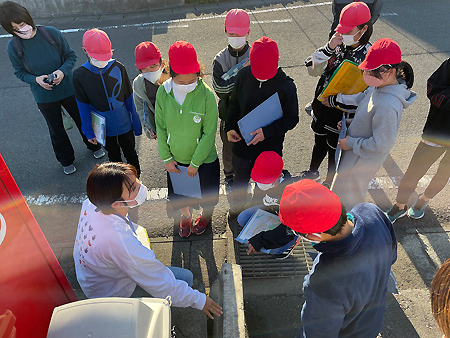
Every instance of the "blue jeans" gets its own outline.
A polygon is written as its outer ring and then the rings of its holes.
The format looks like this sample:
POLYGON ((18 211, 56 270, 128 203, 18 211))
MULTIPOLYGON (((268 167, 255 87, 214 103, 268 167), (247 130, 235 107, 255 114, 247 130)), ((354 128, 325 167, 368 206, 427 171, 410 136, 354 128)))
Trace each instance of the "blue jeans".
POLYGON ((262 209, 265 207, 262 205, 256 205, 258 206, 251 207, 247 209, 246 209, 239 214, 237 220, 240 226, 244 227, 248 221, 258 209, 262 209))
POLYGON ((171 270, 175 278, 176 279, 185 281, 191 288, 193 284, 193 275, 191 271, 190 270, 178 267, 168 267, 169 270, 171 270))

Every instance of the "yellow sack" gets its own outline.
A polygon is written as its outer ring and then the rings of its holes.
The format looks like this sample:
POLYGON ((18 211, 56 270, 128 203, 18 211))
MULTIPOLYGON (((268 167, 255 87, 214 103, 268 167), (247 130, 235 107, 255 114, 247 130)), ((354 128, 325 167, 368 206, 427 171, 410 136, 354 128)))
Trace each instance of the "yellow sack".
POLYGON ((355 94, 363 91, 369 86, 364 82, 362 72, 359 68, 357 64, 353 62, 348 60, 344 60, 335 71, 329 81, 327 85, 317 99, 320 101, 324 98, 340 93, 348 95, 355 94))

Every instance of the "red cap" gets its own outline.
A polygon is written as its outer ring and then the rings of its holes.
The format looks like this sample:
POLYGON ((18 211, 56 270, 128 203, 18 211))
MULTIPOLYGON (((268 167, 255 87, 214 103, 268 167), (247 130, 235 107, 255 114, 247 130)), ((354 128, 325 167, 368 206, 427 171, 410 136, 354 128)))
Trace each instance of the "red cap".
POLYGON ((253 168, 251 172, 251 176, 252 180, 258 183, 265 184, 270 184, 276 181, 282 172, 283 168, 283 161, 281 157, 276 152, 272 151, 264 151, 259 155, 255 161, 253 168))
POLYGON ((371 20, 371 15, 369 7, 363 2, 352 2, 344 7, 341 12, 340 17, 339 23, 335 30, 336 32, 341 34, 346 33, 350 31, 355 27, 366 23, 371 20))
POLYGON ((139 70, 158 63, 162 57, 161 53, 157 46, 154 43, 146 41, 147 42, 141 42, 135 49, 135 54, 136 66, 139 70))
POLYGON ((170 48, 168 53, 169 57, 170 66, 175 73, 180 74, 185 74, 198 73, 200 68, 199 69, 199 65, 196 52, 193 46, 189 43, 181 40, 174 43, 170 48))
POLYGON ((102 61, 107 61, 111 59, 112 55, 111 42, 108 36, 104 31, 97 29, 92 29, 85 32, 83 36, 82 43, 88 55, 97 60, 102 61))
POLYGON ((338 196, 324 186, 310 179, 304 179, 286 186, 282 195, 279 210, 279 217, 282 223, 295 231, 302 233, 320 233, 328 230, 337 224, 342 212, 342 207, 338 196))
POLYGON ((278 67, 279 53, 277 43, 273 40, 264 36, 253 43, 249 54, 250 58, 251 71, 254 77, 260 80, 267 80, 272 78, 276 75, 278 67))
POLYGON ((237 34, 241 36, 245 36, 249 32, 250 26, 250 19, 248 13, 241 9, 231 9, 227 14, 225 18, 225 28, 228 33, 233 33, 237 34))
POLYGON ((388 38, 384 38, 378 40, 372 45, 368 51, 364 61, 359 65, 359 69, 366 70, 373 70, 378 68, 383 65, 391 65, 400 63, 402 60, 402 56, 400 48, 398 44, 394 41, 388 38))

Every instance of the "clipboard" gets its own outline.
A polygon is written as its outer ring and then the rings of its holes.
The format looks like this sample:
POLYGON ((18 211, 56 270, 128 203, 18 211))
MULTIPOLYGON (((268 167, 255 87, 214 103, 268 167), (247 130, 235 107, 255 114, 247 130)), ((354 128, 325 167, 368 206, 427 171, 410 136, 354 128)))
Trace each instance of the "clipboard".
MULTIPOLYGON (((343 113, 343 116, 341 122, 341 128, 338 139, 343 139, 345 138, 347 133, 346 118, 345 113, 343 113)), ((343 149, 338 146, 336 147, 335 156, 335 161, 336 171, 337 171, 339 166, 343 150, 343 149)))
POLYGON ((245 63, 249 61, 249 57, 247 57, 237 64, 231 68, 225 73, 221 76, 222 79, 226 81, 233 77, 237 75, 237 74, 243 67, 245 63))
POLYGON ((149 130, 153 131, 154 134, 156 134, 156 130, 155 115, 149 108, 147 103, 144 99, 143 101, 143 126, 147 128, 149 130))
POLYGON ((96 139, 98 143, 99 143, 103 146, 105 146, 106 140, 106 118, 94 112, 91 112, 91 125, 96 139))
POLYGON ((247 144, 255 137, 249 134, 253 132, 258 129, 269 125, 275 121, 283 117, 283 113, 278 93, 277 92, 267 99, 238 121, 238 125, 240 132, 244 139, 247 144))
POLYGON ((327 85, 317 99, 320 101, 324 98, 340 93, 348 95, 355 94, 363 91, 369 86, 364 82, 362 73, 357 64, 353 62, 348 60, 344 60, 338 67, 333 74, 330 79, 327 85))
POLYGON ((187 167, 183 166, 176 166, 181 172, 180 174, 173 172, 169 172, 169 174, 174 193, 179 195, 201 199, 202 197, 200 182, 198 173, 193 177, 188 176, 187 171, 187 167))

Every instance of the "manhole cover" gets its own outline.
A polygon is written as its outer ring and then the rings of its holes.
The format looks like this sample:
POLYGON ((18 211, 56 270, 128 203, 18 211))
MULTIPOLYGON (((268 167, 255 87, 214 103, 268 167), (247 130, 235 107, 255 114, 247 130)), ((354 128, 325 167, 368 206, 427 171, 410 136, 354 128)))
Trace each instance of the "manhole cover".
POLYGON ((312 266, 312 260, 307 251, 317 253, 316 249, 313 249, 310 243, 302 240, 297 246, 289 257, 283 260, 279 260, 268 254, 258 252, 257 254, 247 255, 248 247, 242 244, 239 244, 239 264, 241 265, 243 278, 274 278, 283 277, 304 276, 308 274, 312 266))

